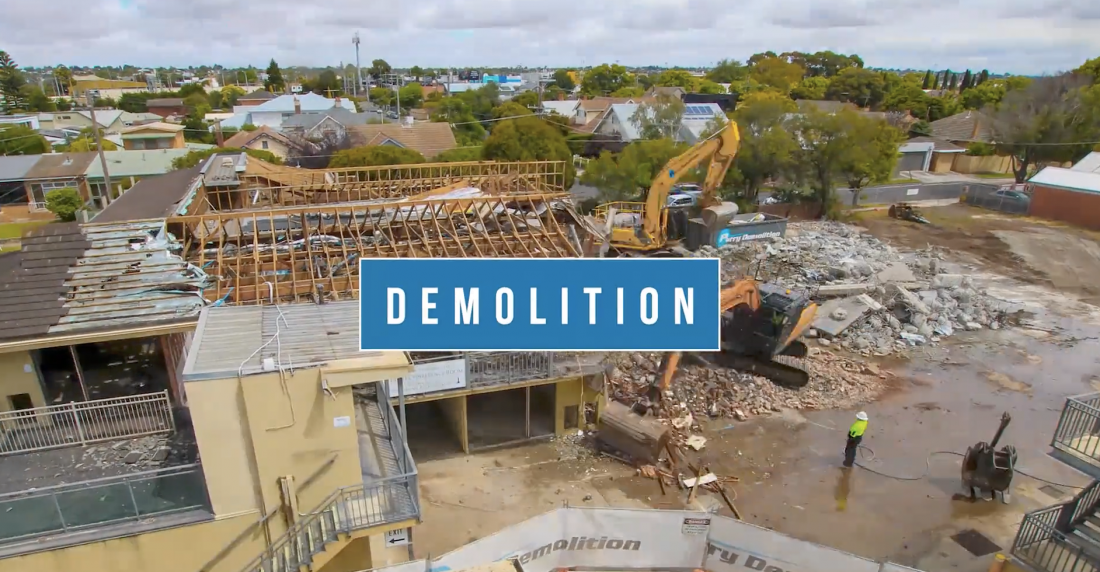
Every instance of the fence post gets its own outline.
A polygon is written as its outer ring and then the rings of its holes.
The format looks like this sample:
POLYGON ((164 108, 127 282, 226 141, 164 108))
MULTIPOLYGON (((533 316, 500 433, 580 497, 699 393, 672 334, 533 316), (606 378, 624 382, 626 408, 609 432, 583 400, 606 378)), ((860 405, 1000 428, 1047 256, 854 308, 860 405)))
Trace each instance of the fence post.
POLYGON ((167 429, 174 431, 175 429, 174 413, 173 406, 170 399, 168 390, 163 391, 164 398, 164 402, 167 410, 168 420, 168 425, 167 429))
POLYGON ((77 412, 75 402, 69 402, 70 412, 72 416, 78 439, 82 445, 86 445, 86 439, 77 412))

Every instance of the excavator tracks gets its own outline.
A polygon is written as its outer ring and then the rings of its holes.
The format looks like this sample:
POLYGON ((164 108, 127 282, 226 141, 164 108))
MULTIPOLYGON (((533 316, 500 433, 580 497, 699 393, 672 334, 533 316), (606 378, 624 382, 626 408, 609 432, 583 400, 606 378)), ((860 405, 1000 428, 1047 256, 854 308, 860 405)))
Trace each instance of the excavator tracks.
POLYGON ((809 381, 809 372, 806 364, 805 353, 799 352, 799 348, 795 347, 791 353, 796 355, 775 355, 771 360, 736 354, 731 352, 722 352, 706 355, 713 364, 765 377, 778 385, 791 388, 800 388, 806 386, 809 381))

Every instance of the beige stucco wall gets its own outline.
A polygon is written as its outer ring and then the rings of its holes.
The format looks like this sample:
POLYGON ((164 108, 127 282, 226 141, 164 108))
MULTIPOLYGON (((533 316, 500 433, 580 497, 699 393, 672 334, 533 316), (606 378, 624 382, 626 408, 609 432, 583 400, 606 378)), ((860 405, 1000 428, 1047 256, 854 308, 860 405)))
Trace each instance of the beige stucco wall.
POLYGON ((1011 161, 1010 157, 993 155, 994 156, 973 156, 962 154, 957 154, 954 162, 953 171, 966 174, 985 173, 1007 173, 1011 172, 1011 161))
POLYGON ((464 453, 469 453, 468 425, 467 410, 467 396, 463 396, 441 399, 437 401, 439 407, 444 415, 453 434, 460 442, 461 448, 464 453))
POLYGON ((281 142, 273 138, 267 137, 259 137, 247 145, 247 147, 256 150, 262 150, 271 152, 278 157, 283 159, 287 158, 289 151, 288 147, 281 142), (268 144, 268 148, 264 149, 262 143, 266 141, 268 144))
POLYGON ((575 432, 577 428, 565 428, 565 408, 571 406, 578 406, 578 428, 584 428, 584 403, 595 404, 597 418, 601 414, 603 406, 602 395, 588 387, 584 382, 583 378, 578 377, 561 381, 556 384, 555 405, 555 433, 561 435, 567 432, 575 432))
POLYGON ((0 412, 12 410, 9 396, 21 394, 29 394, 34 407, 42 407, 46 405, 41 384, 29 351, 17 352, 0 354, 0 412))
MULTIPOLYGON (((53 121, 50 129, 61 129, 67 127, 80 128, 91 127, 91 119, 74 111, 69 112, 55 112, 53 121), (67 116, 67 120, 62 118, 67 116)), ((42 128, 48 128, 44 126, 42 128)))
POLYGON ((203 469, 213 510, 220 518, 264 508, 260 506, 255 484, 258 480, 251 450, 251 438, 245 416, 243 393, 237 379, 195 381, 184 384, 197 444, 202 454, 203 469))
POLYGON ((258 520, 258 515, 252 514, 233 518, 179 527, 133 536, 79 545, 61 549, 15 557, 0 559, 0 572, 150 572, 198 572, 215 558, 230 541, 239 538, 240 544, 204 572, 238 572, 264 548, 264 537, 254 525, 258 520))
MULTIPOLYGON (((362 480, 351 387, 338 387, 328 396, 321 389, 321 370, 308 369, 285 374, 283 381, 277 373, 244 377, 241 381, 248 425, 255 457, 256 470, 264 504, 269 507, 279 506, 281 501, 280 477, 293 476, 296 484, 299 509, 303 512, 312 510, 338 488, 360 484, 362 480), (314 481, 307 486, 303 483, 315 475, 314 481)), ((197 405, 193 399, 190 406, 195 409, 197 405)))

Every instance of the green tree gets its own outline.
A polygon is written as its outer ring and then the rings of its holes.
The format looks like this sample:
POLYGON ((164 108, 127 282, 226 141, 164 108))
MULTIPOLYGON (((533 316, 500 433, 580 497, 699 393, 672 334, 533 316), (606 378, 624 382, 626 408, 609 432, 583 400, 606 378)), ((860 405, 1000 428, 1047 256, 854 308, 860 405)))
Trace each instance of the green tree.
POLYGON ((933 75, 932 87, 930 88, 933 90, 938 90, 940 87, 940 76, 938 72, 937 73, 933 75))
POLYGON ((644 197, 654 178, 670 159, 679 155, 687 149, 687 145, 667 139, 635 141, 626 146, 618 156, 604 150, 597 159, 589 162, 580 178, 582 183, 599 189, 600 200, 604 202, 636 200, 644 197))
POLYGON ((792 99, 813 100, 821 100, 825 99, 826 91, 829 85, 829 80, 822 76, 814 76, 805 78, 801 81, 791 90, 790 95, 792 99))
POLYGON ((539 104, 539 95, 535 90, 530 90, 521 93, 513 97, 510 101, 526 108, 537 108, 539 104))
POLYGON ((954 73, 950 73, 947 81, 947 85, 946 89, 953 91, 957 90, 958 80, 958 76, 954 73))
POLYGON ((699 79, 684 70, 665 70, 659 74, 654 82, 654 86, 667 87, 680 87, 689 92, 696 92, 698 89, 699 79))
POLYGON ((7 52, 0 50, 0 101, 0 110, 4 113, 10 113, 27 110, 27 102, 23 90, 25 82, 22 72, 7 52))
POLYGON ((207 95, 207 99, 209 104, 212 109, 222 109, 224 104, 223 96, 221 91, 217 90, 212 90, 207 95))
POLYGON ((751 203, 755 203, 760 189, 765 182, 787 175, 794 167, 795 156, 799 149, 798 142, 786 124, 793 102, 787 103, 778 98, 760 98, 748 106, 739 106, 732 116, 740 128, 741 144, 734 163, 735 173, 727 174, 727 179, 733 178, 737 181, 741 198, 751 203))
POLYGON ((798 109, 797 104, 789 97, 785 94, 777 91, 756 91, 744 95, 738 102, 737 109, 751 108, 757 105, 764 105, 768 106, 775 105, 782 109, 786 113, 795 113, 798 109))
POLYGON ((624 98, 638 98, 644 96, 645 90, 638 86, 631 86, 629 87, 622 87, 610 94, 611 97, 624 98))
POLYGON ((862 189, 872 183, 885 183, 889 180, 900 156, 898 149, 900 144, 905 140, 905 134, 891 126, 887 122, 852 112, 840 112, 846 128, 844 134, 849 143, 838 170, 852 192, 852 206, 858 205, 862 189))
POLYGON ((64 95, 68 95, 72 80, 72 74, 70 69, 63 65, 59 65, 53 69, 52 73, 61 87, 62 93, 64 95))
POLYGON ((968 68, 964 73, 964 74, 960 83, 958 87, 960 92, 971 87, 971 83, 973 79, 971 72, 968 68))
POLYGON ((658 95, 653 101, 644 103, 635 110, 630 119, 638 128, 642 139, 659 139, 663 138, 676 139, 679 135, 683 123, 683 119, 686 106, 679 98, 669 95, 658 95))
POLYGON ((846 109, 833 114, 811 109, 797 117, 792 126, 800 143, 799 162, 803 167, 816 199, 830 211, 836 203, 835 186, 838 181, 844 181, 858 190, 866 181, 878 179, 885 170, 887 179, 897 161, 897 143, 903 137, 881 120, 865 116, 855 111, 846 109))
POLYGON ((507 101, 492 110, 492 115, 494 119, 520 116, 534 114, 531 110, 513 101, 507 101))
POLYGON ((1031 78, 1023 76, 1012 76, 1005 78, 1004 83, 1007 91, 1012 91, 1023 90, 1029 87, 1034 82, 1031 78))
POLYGON ((418 66, 413 66, 410 70, 409 74, 415 78, 415 79, 419 80, 424 74, 424 70, 418 66))
MULTIPOLYGON (((76 139, 69 143, 66 150, 70 152, 79 152, 98 151, 99 147, 96 142, 95 134, 90 126, 81 130, 79 135, 76 139)), ((104 132, 100 128, 100 139, 103 151, 113 151, 119 149, 116 144, 104 138, 104 132)))
POLYGON ((400 104, 403 109, 411 109, 419 107, 422 104, 424 97, 422 85, 414 82, 404 86, 399 89, 399 98, 400 104))
POLYGON ((831 100, 851 102, 864 107, 877 107, 882 101, 885 95, 886 80, 881 73, 868 69, 851 67, 844 69, 831 79, 826 92, 826 97, 831 100))
POLYGON ((35 155, 47 153, 52 150, 48 142, 35 130, 24 125, 13 125, 5 127, 0 127, 0 155, 35 155))
POLYGON ((962 91, 960 98, 963 107, 967 109, 979 110, 989 107, 996 107, 1004 97, 1007 91, 1003 83, 996 81, 990 81, 980 83, 974 87, 962 91))
POLYGON ((631 87, 635 85, 636 79, 625 67, 617 64, 602 64, 585 72, 581 84, 581 93, 590 97, 607 95, 624 87, 631 87))
POLYGON ((221 88, 222 99, 224 106, 231 107, 236 105, 240 96, 242 96, 246 94, 245 90, 235 85, 228 85, 221 88))
POLYGON ((461 147, 445 151, 437 155, 432 162, 463 162, 478 161, 482 160, 482 146, 474 146, 472 147, 461 147))
POLYGON ((451 96, 441 99, 432 116, 432 121, 450 123, 459 146, 474 146, 483 144, 486 134, 486 130, 474 116, 468 104, 458 97, 451 96))
POLYGON ((54 214, 60 221, 71 222, 76 220, 76 215, 83 207, 83 200, 77 189, 71 188, 62 188, 49 191, 45 194, 46 206, 47 210, 54 214))
POLYGON ((73 103, 71 99, 59 99, 54 102, 57 108, 57 111, 71 111, 73 107, 73 103))
POLYGON ((281 71, 276 61, 272 57, 266 70, 267 77, 264 82, 264 88, 268 91, 274 93, 280 93, 285 92, 286 84, 281 71))
POLYGON ((57 106, 53 101, 39 86, 28 84, 23 86, 21 91, 23 97, 26 102, 26 110, 33 112, 52 112, 57 110, 57 106))
POLYGON ((339 151, 330 159, 329 168, 358 167, 425 163, 425 157, 417 151, 411 149, 387 145, 380 146, 365 146, 339 151))
POLYGON ((1100 82, 1100 56, 1086 61, 1073 72, 1087 76, 1095 83, 1100 82))
POLYGON ((753 64, 750 77, 761 84, 772 87, 784 92, 789 92, 796 84, 802 80, 805 74, 805 69, 780 57, 762 58, 753 64))
POLYGON ((744 80, 748 78, 750 73, 750 68, 737 60, 729 59, 723 59, 718 62, 715 67, 707 72, 706 77, 709 80, 716 83, 732 83, 744 80))
POLYGON ((934 121, 957 114, 963 109, 958 97, 950 93, 946 93, 938 97, 931 97, 928 101, 927 121, 934 121))
POLYGON ((564 136, 557 127, 537 117, 532 116, 502 121, 492 130, 483 147, 483 155, 486 160, 507 161, 525 161, 548 160, 565 161, 567 166, 565 184, 566 188, 571 187, 573 178, 572 155, 564 136))
POLYGON ((395 100, 394 91, 387 87, 374 87, 376 88, 371 88, 369 93, 371 102, 380 106, 388 106, 393 104, 395 100))
POLYGON ((200 164, 213 154, 220 154, 239 153, 243 152, 252 158, 264 161, 273 164, 281 164, 283 160, 269 151, 249 149, 250 148, 235 148, 217 147, 209 149, 192 151, 183 156, 173 159, 171 165, 173 170, 178 170, 190 168, 200 164))
POLYGON ((989 73, 987 69, 983 69, 978 77, 977 84, 979 85, 984 83, 989 80, 989 73))
POLYGON ((341 93, 342 85, 335 72, 330 69, 325 69, 319 75, 317 79, 313 84, 314 90, 327 97, 331 97, 332 94, 337 94, 341 93))
POLYGON ((703 94, 723 94, 727 93, 726 89, 721 85, 715 82, 708 80, 704 80, 698 83, 697 92, 703 94))
POLYGON ((469 107, 471 113, 478 119, 484 120, 492 117, 492 109, 500 104, 500 95, 499 88, 494 82, 490 82, 476 90, 472 90, 463 92, 458 95, 469 107))
POLYGON ((553 77, 554 84, 558 86, 561 89, 567 92, 571 92, 575 89, 576 85, 568 70, 564 69, 559 69, 554 72, 553 77))
POLYGON ((884 110, 892 111, 907 112, 917 118, 923 118, 927 116, 929 102, 930 98, 919 85, 913 82, 903 81, 896 88, 889 90, 886 94, 882 104, 884 110))
POLYGON ((1094 117, 1084 111, 1091 95, 1085 88, 1089 85, 1089 77, 1072 74, 1039 78, 1025 88, 1007 92, 999 107, 984 113, 990 118, 990 126, 999 151, 1013 156, 1013 170, 1017 184, 1025 181, 1030 166, 1040 162, 1058 162, 1074 160, 1088 152, 1090 147, 1087 143, 1100 134, 1094 117))
POLYGON ((932 89, 933 76, 931 70, 928 70, 925 75, 922 82, 922 89, 932 89))
POLYGON ((118 103, 118 109, 133 113, 140 113, 147 112, 147 102, 153 94, 137 93, 125 93, 120 96, 118 103))
POLYGON ((368 71, 372 78, 380 79, 383 76, 392 72, 392 67, 384 59, 374 59, 368 71))

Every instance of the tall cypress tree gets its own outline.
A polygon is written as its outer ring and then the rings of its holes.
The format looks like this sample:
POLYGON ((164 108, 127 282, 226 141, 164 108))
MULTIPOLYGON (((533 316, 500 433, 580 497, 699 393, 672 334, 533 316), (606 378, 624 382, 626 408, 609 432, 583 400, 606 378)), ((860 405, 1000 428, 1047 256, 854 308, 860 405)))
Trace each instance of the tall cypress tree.
POLYGON ((947 85, 946 89, 950 91, 956 90, 958 77, 955 73, 949 72, 949 76, 947 81, 947 85))
POLYGON ((987 69, 983 69, 981 72, 977 81, 977 85, 986 82, 989 78, 989 73, 987 69))
POLYGON ((0 93, 3 97, 3 101, 0 105, 0 112, 27 111, 26 101, 21 89, 25 84, 25 80, 20 69, 7 52, 0 50, 0 93))
POLYGON ((933 75, 933 80, 931 89, 934 90, 938 90, 940 85, 940 76, 938 72, 937 73, 933 75))
POLYGON ((931 70, 928 70, 925 75, 923 81, 922 85, 922 89, 931 89, 932 81, 932 74, 931 70))
POLYGON ((964 74, 961 82, 959 88, 960 92, 971 87, 971 84, 973 80, 973 77, 970 70, 968 68, 964 74))

